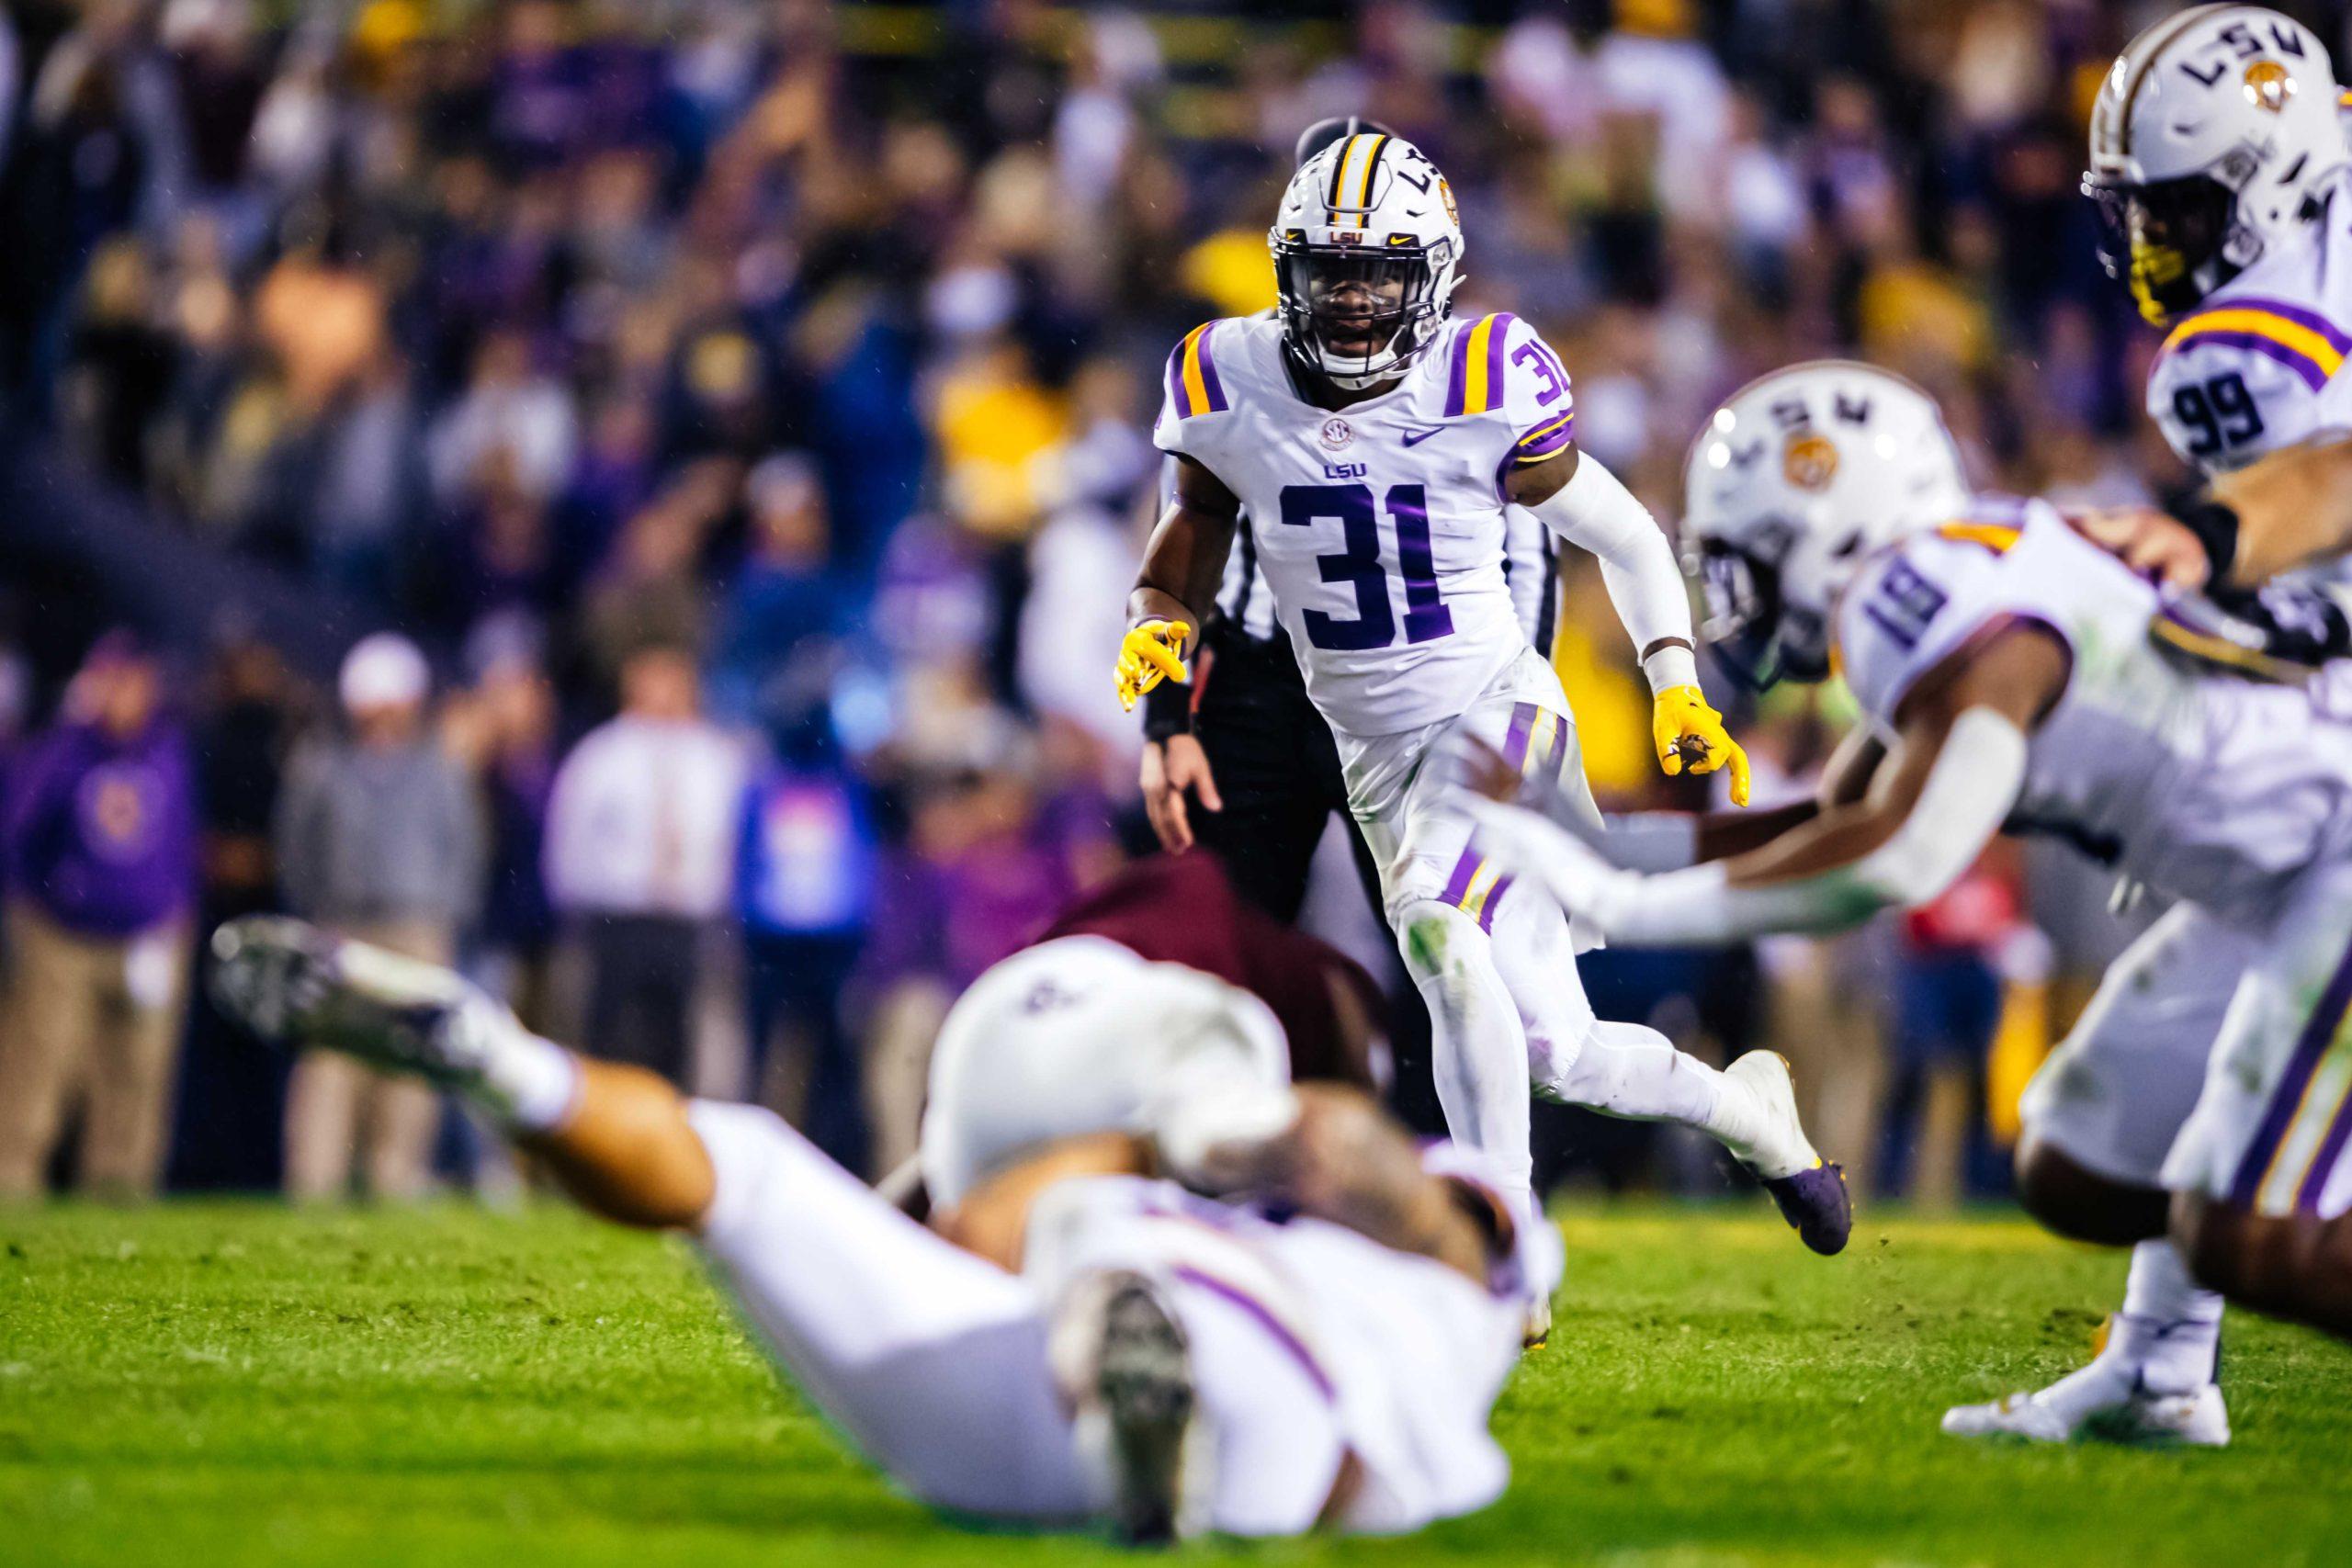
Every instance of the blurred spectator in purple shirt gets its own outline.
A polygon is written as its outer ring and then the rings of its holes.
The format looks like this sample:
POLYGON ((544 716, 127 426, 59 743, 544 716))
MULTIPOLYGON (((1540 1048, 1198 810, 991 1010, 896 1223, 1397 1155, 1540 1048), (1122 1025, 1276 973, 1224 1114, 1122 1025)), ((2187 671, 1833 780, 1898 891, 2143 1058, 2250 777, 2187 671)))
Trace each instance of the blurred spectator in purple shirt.
POLYGON ((161 674, 153 657, 126 634, 112 633, 96 644, 67 693, 59 721, 28 746, 15 772, 5 829, 13 971, 11 1025, 0 1041, 0 1198, 38 1192, 69 1105, 80 1099, 83 1124, 78 1173, 83 1189, 131 1199, 153 1193, 161 1167, 198 866, 193 776, 182 731, 161 713, 161 674))
POLYGON ((876 858, 874 827, 864 790, 845 763, 825 705, 808 702, 777 727, 774 754, 746 790, 737 863, 736 898, 744 938, 750 1097, 761 1100, 770 1047, 780 1031, 808 1057, 807 1091, 801 1125, 811 1140, 847 1170, 865 1171, 868 1139, 860 1051, 844 1016, 842 993, 858 958, 871 916, 876 858))

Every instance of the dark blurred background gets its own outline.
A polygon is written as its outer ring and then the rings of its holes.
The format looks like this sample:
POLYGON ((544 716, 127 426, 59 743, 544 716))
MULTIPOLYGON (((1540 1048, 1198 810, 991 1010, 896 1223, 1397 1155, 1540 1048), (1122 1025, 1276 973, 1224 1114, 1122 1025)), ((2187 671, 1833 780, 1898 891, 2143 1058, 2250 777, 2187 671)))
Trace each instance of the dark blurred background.
MULTIPOLYGON (((2098 272, 2080 174, 2086 111, 2112 53, 2166 6, 1832 0, 868 5, 798 0, 14 2, 0 17, 0 752, 10 992, 0 1044, 0 1191, 279 1186, 308 1198, 515 1189, 519 1178, 459 1119, 365 1077, 260 1056, 188 999, 197 935, 224 914, 281 906, 466 969, 544 1028, 714 1092, 764 1096, 869 1173, 909 1149, 929 1038, 949 998, 1069 897, 1149 843, 1135 802, 1138 736, 1108 679, 1157 466, 1147 437, 1162 356, 1192 324, 1272 302, 1263 236, 1299 130, 1325 115, 1366 113, 1418 141, 1451 176, 1469 240, 1460 310, 1510 309, 1540 325, 1576 376, 1579 439, 1672 520, 1684 444, 1716 399, 1794 358, 1847 354, 1897 367, 1938 392, 1984 483, 2080 502, 2140 500, 2181 479, 2138 405, 2154 337, 2098 272)), ((1734 954, 1598 955, 1591 981, 1604 1015, 1647 1017, 1702 1051, 1770 1042, 1798 1061, 1821 1134, 1863 1180, 1935 1204, 1999 1189, 2017 1088, 2141 917, 2110 916, 2098 878, 2059 859, 2004 850, 1936 908, 1829 944, 1792 940, 1734 954)), ((1558 657, 1605 802, 1702 805, 1648 761, 1645 694, 1594 574, 1572 560, 1558 657)), ((1549 1165, 1611 1187, 1709 1192, 1723 1179, 1706 1152, 1629 1125, 1552 1119, 1549 1165)), ((1845 709, 1834 690, 1739 714, 1765 802, 1807 785, 1845 709)), ((1386 953, 1336 844, 1308 919, 1377 964, 1386 953)), ((2343 6, 2285 6, 2340 42, 2343 6)))

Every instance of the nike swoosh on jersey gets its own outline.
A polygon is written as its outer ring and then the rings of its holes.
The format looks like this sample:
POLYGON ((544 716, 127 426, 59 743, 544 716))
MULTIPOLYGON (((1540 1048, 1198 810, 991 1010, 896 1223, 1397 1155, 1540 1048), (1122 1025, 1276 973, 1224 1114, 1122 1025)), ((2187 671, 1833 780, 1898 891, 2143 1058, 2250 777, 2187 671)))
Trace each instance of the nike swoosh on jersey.
POLYGON ((1409 448, 1429 438, 1442 433, 1445 427, 1442 425, 1416 431, 1407 430, 1402 435, 1402 445, 1409 448))

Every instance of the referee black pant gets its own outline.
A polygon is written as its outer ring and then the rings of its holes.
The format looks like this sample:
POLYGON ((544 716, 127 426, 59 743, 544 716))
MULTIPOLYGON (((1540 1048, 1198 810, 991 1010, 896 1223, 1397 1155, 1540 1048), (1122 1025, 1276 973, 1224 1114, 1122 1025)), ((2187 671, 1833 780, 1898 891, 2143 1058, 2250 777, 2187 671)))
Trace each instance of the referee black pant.
POLYGON ((1384 906, 1376 866, 1349 815, 1346 789, 1330 728, 1308 698, 1292 650, 1283 637, 1258 643, 1220 623, 1207 634, 1204 673, 1194 713, 1194 733, 1207 757, 1224 808, 1219 813, 1193 808, 1191 818, 1197 839, 1222 860, 1242 894, 1285 923, 1295 923, 1306 893, 1310 862, 1335 811, 1346 821, 1360 875, 1375 912, 1384 906))
POLYGON ((586 917, 582 926, 590 978, 582 1046, 585 1054, 600 1059, 646 1067, 684 1089, 690 1066, 692 1024, 704 927, 700 921, 674 917, 607 913, 586 917))

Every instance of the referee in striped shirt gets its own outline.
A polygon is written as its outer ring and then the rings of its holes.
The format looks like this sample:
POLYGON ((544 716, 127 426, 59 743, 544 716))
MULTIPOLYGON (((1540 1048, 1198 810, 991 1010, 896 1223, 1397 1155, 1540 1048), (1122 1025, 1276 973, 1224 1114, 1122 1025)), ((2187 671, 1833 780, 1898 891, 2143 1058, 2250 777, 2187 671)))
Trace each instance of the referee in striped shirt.
MULTIPOLYGON (((1333 812, 1349 818, 1345 786, 1330 730, 1312 705, 1258 560, 1252 519, 1242 516, 1212 618, 1204 631, 1190 685, 1162 681, 1142 701, 1146 743, 1140 783, 1151 823, 1164 849, 1181 852, 1197 842, 1218 855, 1242 894, 1285 923, 1295 920, 1304 898, 1311 859, 1333 812)), ((1554 538, 1531 513, 1506 508, 1506 572, 1530 644, 1548 655, 1555 629, 1559 575, 1554 538)), ((1346 136, 1384 127, 1350 118, 1324 119, 1302 135, 1295 154, 1299 163, 1346 136)), ((1357 866, 1376 915, 1382 905, 1376 869, 1360 834, 1350 832, 1357 866)))

